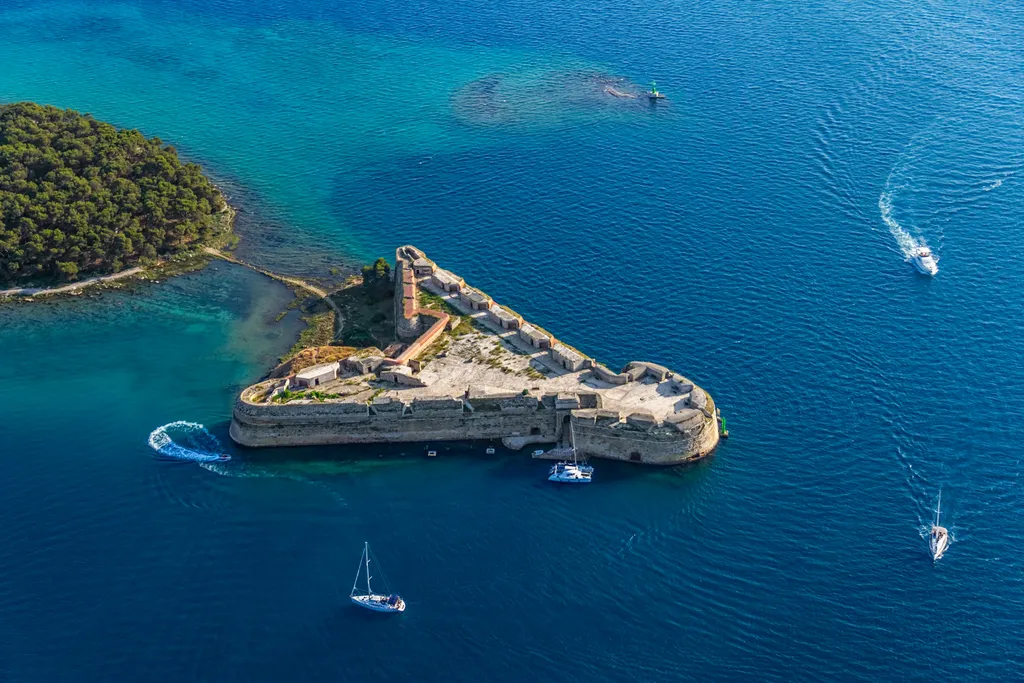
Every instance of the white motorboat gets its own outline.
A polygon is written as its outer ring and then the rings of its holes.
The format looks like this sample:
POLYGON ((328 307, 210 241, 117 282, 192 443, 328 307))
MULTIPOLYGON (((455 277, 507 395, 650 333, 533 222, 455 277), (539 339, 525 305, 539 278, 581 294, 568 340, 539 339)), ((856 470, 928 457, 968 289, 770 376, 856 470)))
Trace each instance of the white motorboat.
POLYGON ((487 447, 485 451, 486 455, 493 455, 496 453, 496 449, 493 447, 487 447))
POLYGON ((934 276, 938 271, 937 260, 927 246, 918 246, 911 257, 911 261, 917 270, 923 274, 934 276))
POLYGON ((577 460, 574 432, 570 426, 572 443, 571 449, 573 458, 572 462, 566 461, 561 461, 552 466, 549 472, 548 480, 553 482, 578 484, 591 482, 594 469, 591 465, 584 463, 580 464, 577 460))
POLYGON ((437 456, 437 452, 433 450, 431 450, 427 452, 427 457, 435 457, 437 456))
POLYGON ((397 613, 404 612, 406 605, 402 598, 388 589, 386 581, 381 577, 385 587, 386 593, 373 593, 370 584, 370 561, 371 555, 367 543, 365 543, 359 566, 350 596, 350 600, 355 604, 366 609, 378 612, 391 613, 397 613), (363 572, 364 566, 366 574, 366 593, 357 588, 360 576, 363 572))
POLYGON ((939 521, 941 504, 941 490, 940 493, 934 522, 931 528, 929 541, 930 551, 934 561, 940 560, 949 545, 949 534, 947 529, 939 525, 939 521))

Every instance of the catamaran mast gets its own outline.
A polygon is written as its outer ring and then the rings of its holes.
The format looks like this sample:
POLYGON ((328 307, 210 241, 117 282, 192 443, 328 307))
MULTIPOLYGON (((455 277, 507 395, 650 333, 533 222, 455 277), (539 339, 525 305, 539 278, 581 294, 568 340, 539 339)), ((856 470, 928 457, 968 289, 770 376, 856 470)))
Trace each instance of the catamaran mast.
POLYGON ((577 461, 575 441, 574 432, 574 428, 570 417, 570 428, 571 446, 574 460, 574 464, 578 464, 577 461))

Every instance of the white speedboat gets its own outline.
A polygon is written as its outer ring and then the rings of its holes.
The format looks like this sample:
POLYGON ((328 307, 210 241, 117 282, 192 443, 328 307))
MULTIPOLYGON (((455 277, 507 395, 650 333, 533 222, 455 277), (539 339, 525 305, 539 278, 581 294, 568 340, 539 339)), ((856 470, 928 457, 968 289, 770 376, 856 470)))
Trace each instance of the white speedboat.
POLYGON ((911 261, 917 270, 923 274, 934 276, 938 271, 937 260, 927 246, 918 246, 911 257, 911 261))
POLYGON ((496 453, 496 449, 493 447, 487 447, 485 451, 487 455, 493 455, 496 453))
POLYGON ((360 559, 360 563, 350 596, 350 600, 355 604, 366 609, 378 612, 391 613, 397 613, 404 612, 406 605, 401 597, 388 589, 386 581, 382 580, 385 586, 386 593, 373 593, 370 584, 370 551, 366 542, 363 553, 360 559), (365 565, 366 576, 366 588, 365 593, 356 587, 365 565))
POLYGON ((940 491, 938 503, 934 522, 931 528, 929 540, 930 551, 934 561, 940 560, 949 545, 949 534, 947 529, 939 525, 939 521, 941 504, 941 491, 940 491))

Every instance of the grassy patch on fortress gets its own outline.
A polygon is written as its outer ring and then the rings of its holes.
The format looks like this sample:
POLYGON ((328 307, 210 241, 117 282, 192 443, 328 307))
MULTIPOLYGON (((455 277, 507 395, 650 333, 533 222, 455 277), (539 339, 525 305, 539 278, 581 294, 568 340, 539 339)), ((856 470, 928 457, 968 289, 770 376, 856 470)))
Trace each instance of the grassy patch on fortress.
POLYGON ((460 336, 474 332, 477 328, 477 325, 471 317, 467 316, 462 316, 458 318, 459 322, 454 327, 451 331, 450 334, 454 336, 460 336))
POLYGON ((293 392, 288 390, 284 390, 272 398, 273 402, 282 403, 287 403, 294 400, 304 399, 315 400, 319 402, 329 399, 337 399, 343 397, 339 394, 335 394, 318 391, 307 391, 293 392))
POLYGON ((440 296, 421 288, 417 288, 418 301, 419 307, 446 312, 451 316, 457 317, 461 316, 460 312, 440 296))

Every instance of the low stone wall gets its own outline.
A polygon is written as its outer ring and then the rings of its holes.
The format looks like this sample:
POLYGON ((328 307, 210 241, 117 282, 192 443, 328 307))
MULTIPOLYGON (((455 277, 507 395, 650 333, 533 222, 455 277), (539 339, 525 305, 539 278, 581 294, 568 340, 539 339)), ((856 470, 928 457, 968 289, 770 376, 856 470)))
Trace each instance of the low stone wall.
POLYGON ((629 375, 622 373, 617 373, 613 372, 603 365, 596 362, 592 369, 597 378, 608 383, 618 385, 622 385, 631 381, 629 375))
POLYGON ((418 313, 421 318, 427 317, 436 320, 429 329, 408 346, 395 360, 398 364, 405 364, 420 354, 443 334, 451 318, 447 313, 434 311, 427 309, 418 309, 418 313))
POLYGON ((672 372, 668 368, 654 363, 638 361, 632 361, 625 366, 623 373, 630 375, 636 375, 637 380, 644 375, 652 377, 660 382, 672 376, 672 372))

